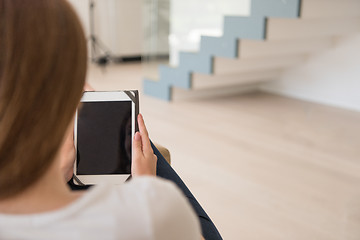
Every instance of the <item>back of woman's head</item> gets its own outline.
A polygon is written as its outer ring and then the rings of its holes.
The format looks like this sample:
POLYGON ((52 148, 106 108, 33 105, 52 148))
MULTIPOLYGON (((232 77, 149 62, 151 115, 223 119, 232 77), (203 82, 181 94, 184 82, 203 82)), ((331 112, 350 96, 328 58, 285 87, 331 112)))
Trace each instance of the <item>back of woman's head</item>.
POLYGON ((86 43, 83 31, 76 15, 68 3, 64 0, 0 0, 0 198, 5 198, 13 196, 23 191, 40 179, 53 162, 63 139, 65 132, 73 116, 82 93, 86 71, 86 43))

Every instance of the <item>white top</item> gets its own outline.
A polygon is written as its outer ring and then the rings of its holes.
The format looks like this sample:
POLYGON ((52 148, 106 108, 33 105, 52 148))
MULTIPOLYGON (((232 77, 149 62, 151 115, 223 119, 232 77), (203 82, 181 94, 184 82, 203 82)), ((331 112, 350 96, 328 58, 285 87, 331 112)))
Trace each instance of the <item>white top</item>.
POLYGON ((141 239, 178 240, 200 240, 200 224, 193 210, 178 188, 171 182, 153 177, 137 177, 125 184, 118 186, 99 185, 88 190, 82 197, 71 204, 61 209, 45 213, 25 215, 18 215, 0 214, 0 239, 47 239, 57 239, 61 240, 68 239, 84 239, 88 240, 111 239, 127 239, 136 240, 141 239))

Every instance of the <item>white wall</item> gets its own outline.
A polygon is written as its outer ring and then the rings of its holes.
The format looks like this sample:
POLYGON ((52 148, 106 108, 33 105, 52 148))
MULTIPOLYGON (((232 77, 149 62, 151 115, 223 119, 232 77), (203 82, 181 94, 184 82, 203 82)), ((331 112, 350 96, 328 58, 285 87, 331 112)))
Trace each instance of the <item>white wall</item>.
POLYGON ((88 0, 68 0, 74 8, 78 15, 83 25, 85 31, 87 36, 89 33, 89 4, 88 0))
POLYGON ((360 34, 343 40, 333 48, 327 51, 311 57, 305 64, 288 70, 284 74, 278 81, 270 82, 260 87, 264 90, 301 99, 344 108, 360 111, 360 34))
MULTIPOLYGON (((138 55, 142 53, 143 47, 143 35, 142 0, 95 0, 94 16, 95 34, 114 55, 125 56, 138 55)), ((89 0, 68 0, 74 7, 83 23, 86 34, 89 35, 89 0)))

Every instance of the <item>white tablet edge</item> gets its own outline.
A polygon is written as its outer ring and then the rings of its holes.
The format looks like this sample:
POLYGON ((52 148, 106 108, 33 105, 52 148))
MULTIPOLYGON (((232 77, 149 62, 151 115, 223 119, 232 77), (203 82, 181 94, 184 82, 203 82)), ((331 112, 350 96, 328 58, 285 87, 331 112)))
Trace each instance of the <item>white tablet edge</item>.
MULTIPOLYGON (((77 166, 76 168, 77 162, 77 123, 78 111, 76 111, 74 122, 74 135, 75 155, 74 170, 74 174, 83 184, 87 185, 100 184, 104 183, 109 184, 113 184, 117 185, 119 184, 123 184, 130 175, 131 174, 122 174, 100 175, 76 175, 77 166)), ((110 101, 131 101, 132 105, 132 145, 135 133, 135 103, 122 91, 117 92, 84 92, 82 99, 81 97, 81 102, 98 102, 105 101, 103 102, 110 101)), ((132 160, 133 158, 133 152, 132 150, 132 160)), ((76 182, 73 183, 77 184, 76 182)))

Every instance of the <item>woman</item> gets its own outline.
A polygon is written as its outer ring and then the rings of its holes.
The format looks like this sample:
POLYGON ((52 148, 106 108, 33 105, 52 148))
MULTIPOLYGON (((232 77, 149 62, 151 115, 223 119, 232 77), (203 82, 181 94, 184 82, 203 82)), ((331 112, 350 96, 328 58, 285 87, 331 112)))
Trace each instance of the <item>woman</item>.
POLYGON ((86 43, 83 31, 76 15, 65 0, 0 0, 0 239, 201 239, 200 224, 205 239, 217 239, 221 238, 212 222, 180 179, 150 142, 142 116, 138 118, 140 132, 136 133, 133 142, 134 157, 132 167, 133 179, 120 187, 108 186, 96 186, 86 191, 71 191, 66 182, 71 178, 74 158, 71 122, 82 94, 86 72, 86 43), (157 174, 174 182, 154 177, 157 174))

